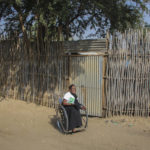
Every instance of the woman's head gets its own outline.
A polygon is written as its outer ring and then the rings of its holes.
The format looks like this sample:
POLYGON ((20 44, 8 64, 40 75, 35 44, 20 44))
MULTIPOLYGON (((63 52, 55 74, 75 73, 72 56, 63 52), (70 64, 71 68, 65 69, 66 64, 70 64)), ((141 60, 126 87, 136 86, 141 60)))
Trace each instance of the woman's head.
POLYGON ((69 91, 74 94, 76 94, 76 88, 74 84, 71 84, 69 87, 69 91))

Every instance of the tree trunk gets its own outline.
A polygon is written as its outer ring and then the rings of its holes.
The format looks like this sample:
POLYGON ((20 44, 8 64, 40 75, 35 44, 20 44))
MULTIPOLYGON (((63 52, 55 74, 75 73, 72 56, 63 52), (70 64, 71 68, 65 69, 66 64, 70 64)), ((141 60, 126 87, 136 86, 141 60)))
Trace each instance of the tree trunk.
POLYGON ((23 18, 20 12, 19 14, 19 20, 21 25, 22 33, 23 31, 24 40, 26 45, 27 51, 27 56, 28 54, 30 58, 32 55, 30 42, 27 35, 27 32, 24 25, 23 18))
POLYGON ((61 41, 62 32, 62 28, 61 24, 58 28, 58 36, 57 40, 60 41, 61 41))

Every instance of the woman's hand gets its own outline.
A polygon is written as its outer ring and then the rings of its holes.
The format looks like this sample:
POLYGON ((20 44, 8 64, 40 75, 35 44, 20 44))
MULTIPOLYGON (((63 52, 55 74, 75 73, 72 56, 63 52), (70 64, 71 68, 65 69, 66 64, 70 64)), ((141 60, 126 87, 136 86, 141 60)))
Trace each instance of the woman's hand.
POLYGON ((86 110, 86 107, 84 106, 81 107, 82 110, 86 110))

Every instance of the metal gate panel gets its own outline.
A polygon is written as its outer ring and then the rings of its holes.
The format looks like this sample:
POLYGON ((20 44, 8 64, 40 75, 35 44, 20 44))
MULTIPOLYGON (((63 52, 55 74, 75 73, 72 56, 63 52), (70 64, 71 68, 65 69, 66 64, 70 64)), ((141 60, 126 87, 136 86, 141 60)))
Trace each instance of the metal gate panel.
POLYGON ((72 83, 76 85, 77 90, 77 94, 79 98, 79 101, 85 105, 88 109, 88 114, 92 116, 95 116, 102 117, 102 86, 103 72, 102 74, 103 68, 103 56, 86 56, 80 55, 82 56, 71 56, 70 63, 70 83, 72 83))

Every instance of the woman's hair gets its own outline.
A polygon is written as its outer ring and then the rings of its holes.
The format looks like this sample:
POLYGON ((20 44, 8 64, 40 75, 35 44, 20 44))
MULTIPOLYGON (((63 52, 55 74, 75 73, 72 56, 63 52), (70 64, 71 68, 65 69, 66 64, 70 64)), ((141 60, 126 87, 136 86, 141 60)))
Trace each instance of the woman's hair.
POLYGON ((73 86, 74 86, 76 85, 72 84, 69 86, 69 90, 71 90, 73 86))

